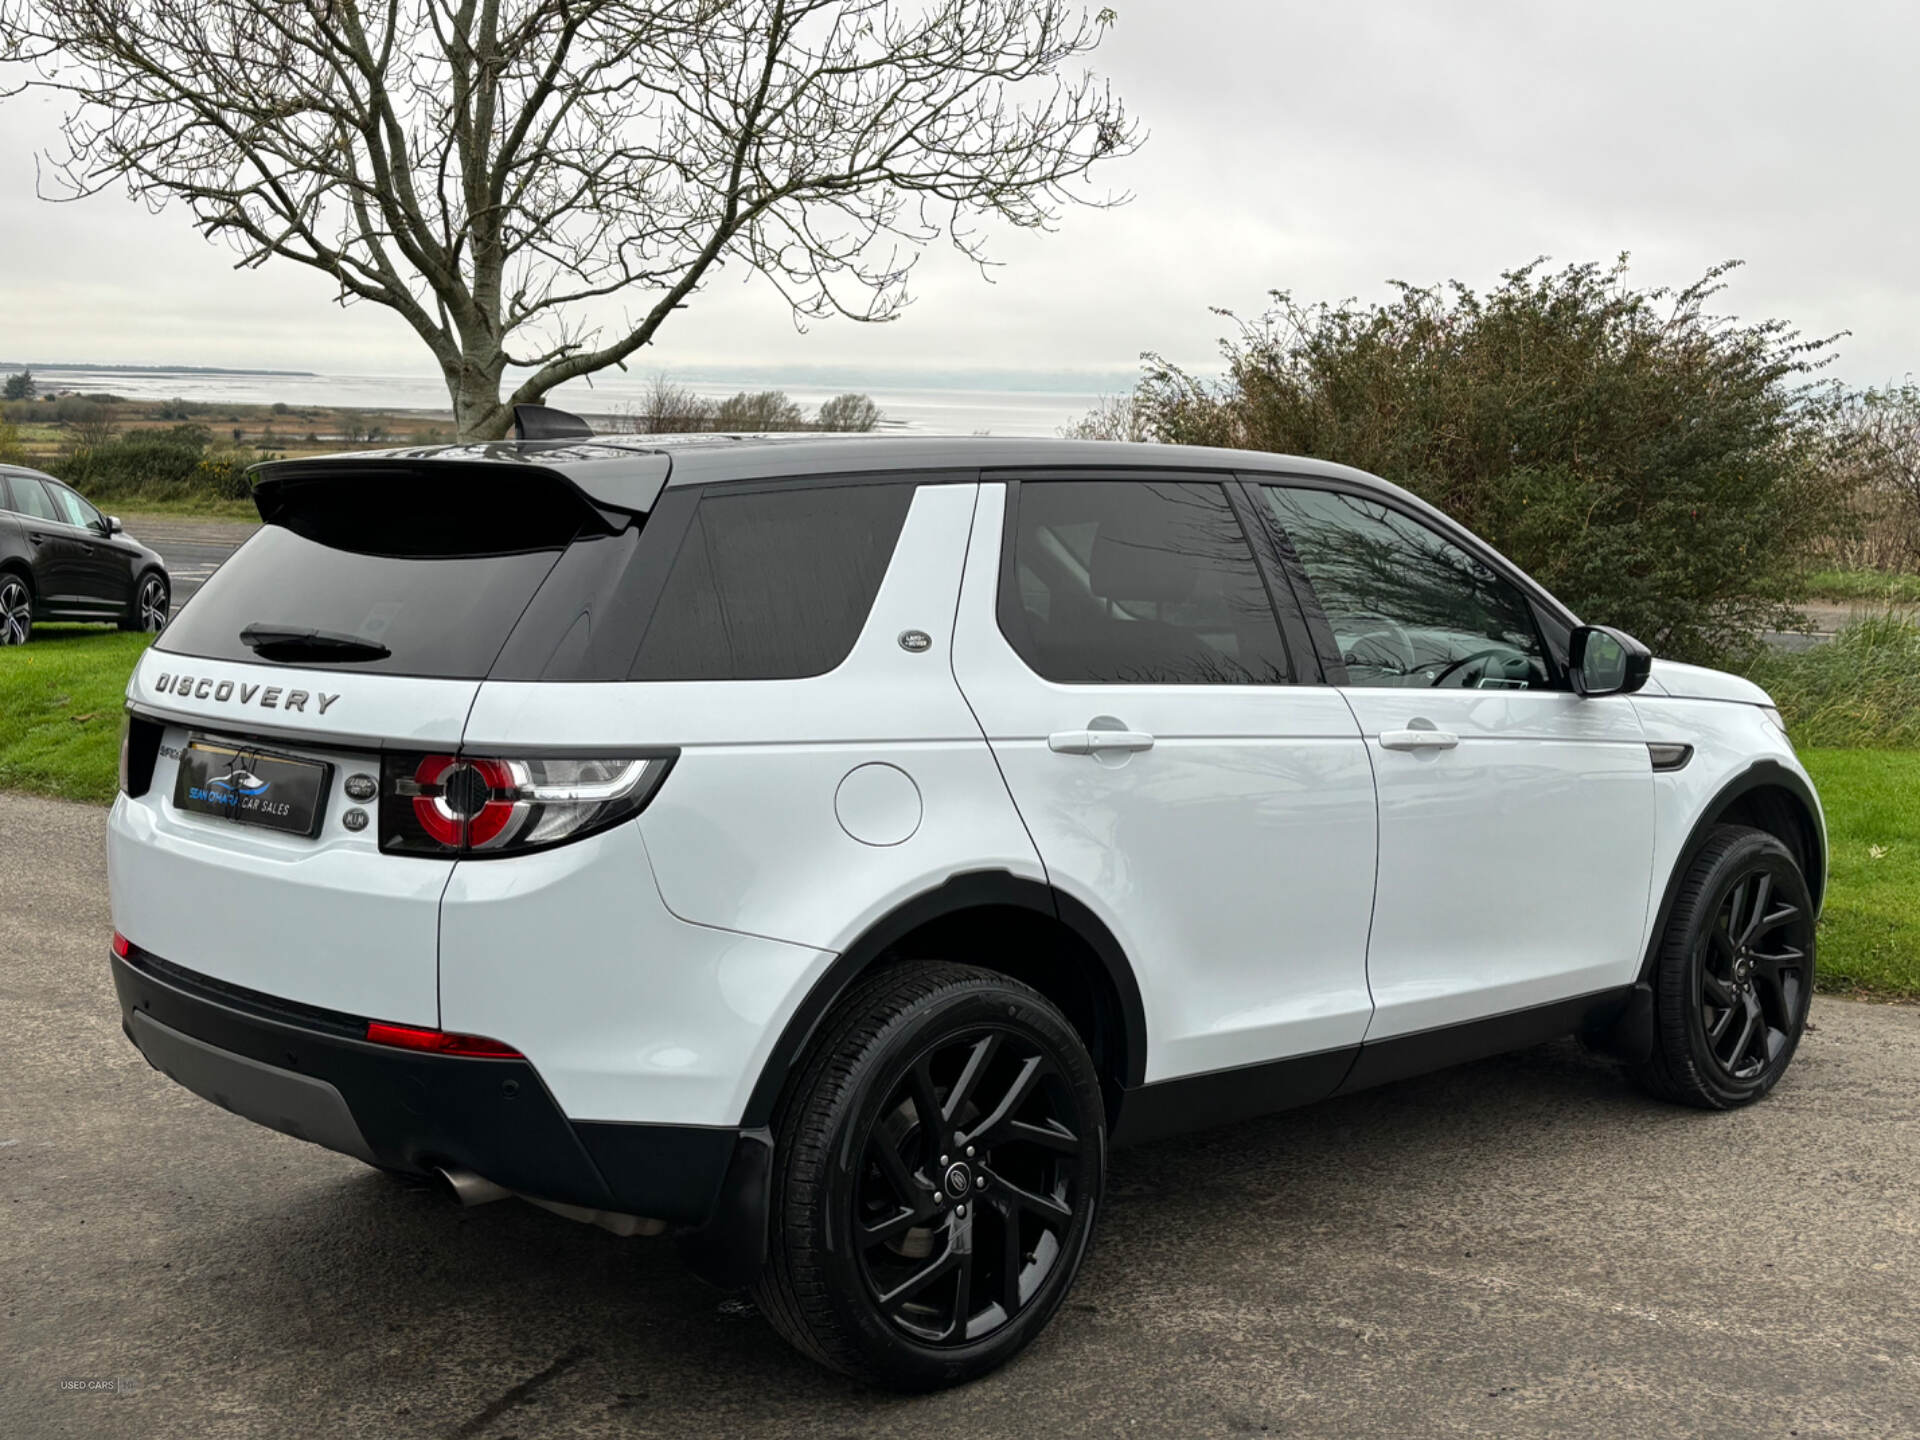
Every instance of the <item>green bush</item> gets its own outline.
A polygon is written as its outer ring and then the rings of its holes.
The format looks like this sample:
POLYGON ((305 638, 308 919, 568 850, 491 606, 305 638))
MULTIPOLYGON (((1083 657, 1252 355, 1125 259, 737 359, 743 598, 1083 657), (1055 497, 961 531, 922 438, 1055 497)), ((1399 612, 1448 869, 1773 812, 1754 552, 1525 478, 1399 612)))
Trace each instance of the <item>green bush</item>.
POLYGON ((207 428, 192 424, 176 424, 166 429, 128 432, 105 444, 77 449, 54 463, 49 469, 96 503, 135 501, 174 501, 204 498, 232 500, 247 498, 251 492, 244 472, 255 458, 250 452, 212 451, 207 428))
POLYGON ((1136 413, 1153 438, 1321 456, 1370 470, 1430 500, 1493 542, 1590 621, 1619 625, 1672 658, 1709 661, 1752 649, 1757 631, 1794 628, 1802 573, 1844 513, 1847 467, 1833 464, 1836 394, 1812 382, 1829 342, 1803 340, 1778 320, 1744 325, 1706 313, 1726 265, 1679 293, 1631 288, 1621 265, 1581 265, 1550 274, 1536 264, 1510 273, 1485 296, 1461 285, 1427 289, 1403 285, 1389 304, 1303 305, 1278 292, 1267 314, 1224 343, 1227 378, 1210 382, 1150 356, 1136 413))
POLYGON ((1794 654, 1766 653, 1748 667, 1749 676, 1775 698, 1797 747, 1920 748, 1920 626, 1889 616, 1865 619, 1841 629, 1833 640, 1794 654))

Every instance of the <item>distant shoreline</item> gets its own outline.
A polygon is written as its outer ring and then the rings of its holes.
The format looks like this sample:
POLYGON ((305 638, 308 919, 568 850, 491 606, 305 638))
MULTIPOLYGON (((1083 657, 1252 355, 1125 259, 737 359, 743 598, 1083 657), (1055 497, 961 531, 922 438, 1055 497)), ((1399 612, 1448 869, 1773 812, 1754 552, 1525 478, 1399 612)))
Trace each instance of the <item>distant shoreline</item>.
POLYGON ((196 366, 190 365, 153 365, 19 362, 15 361, 0 361, 0 371, 25 371, 45 373, 62 373, 85 372, 109 374, 186 374, 232 376, 260 376, 302 378, 317 378, 320 372, 293 370, 196 366))

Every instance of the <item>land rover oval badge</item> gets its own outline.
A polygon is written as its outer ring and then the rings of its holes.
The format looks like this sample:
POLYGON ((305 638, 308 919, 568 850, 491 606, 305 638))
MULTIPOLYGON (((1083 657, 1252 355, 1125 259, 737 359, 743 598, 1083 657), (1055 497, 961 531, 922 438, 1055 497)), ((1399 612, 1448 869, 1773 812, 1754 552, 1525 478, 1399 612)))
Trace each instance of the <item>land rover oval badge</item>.
POLYGON ((898 642, 902 649, 912 653, 922 653, 930 649, 932 642, 931 638, 926 632, 915 629, 909 629, 899 633, 898 642))

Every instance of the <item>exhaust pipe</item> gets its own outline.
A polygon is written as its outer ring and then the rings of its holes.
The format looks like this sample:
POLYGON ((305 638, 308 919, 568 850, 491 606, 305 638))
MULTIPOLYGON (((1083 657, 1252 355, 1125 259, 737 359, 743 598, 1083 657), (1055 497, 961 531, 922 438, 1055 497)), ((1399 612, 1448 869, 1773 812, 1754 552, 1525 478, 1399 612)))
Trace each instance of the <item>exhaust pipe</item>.
POLYGON ((437 1172, 450 1186, 455 1196, 463 1206, 471 1207, 507 1198, 511 1191, 468 1170, 454 1167, 436 1167, 437 1172))
MULTIPOLYGON (((581 1223, 592 1224, 622 1237, 654 1236, 664 1233, 667 1227, 663 1220, 591 1209, 521 1194, 522 1199, 562 1217, 581 1223)), ((469 1207, 485 1204, 518 1194, 471 1171, 457 1167, 435 1167, 462 1205, 469 1207)))

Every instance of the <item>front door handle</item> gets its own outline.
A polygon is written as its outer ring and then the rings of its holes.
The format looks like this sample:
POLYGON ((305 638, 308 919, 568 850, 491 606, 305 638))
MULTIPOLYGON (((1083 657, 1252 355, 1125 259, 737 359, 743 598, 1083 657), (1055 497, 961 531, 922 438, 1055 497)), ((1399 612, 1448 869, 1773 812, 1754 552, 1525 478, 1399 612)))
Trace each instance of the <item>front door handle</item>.
POLYGON ((1459 743, 1459 736, 1427 726, 1422 728, 1412 728, 1384 731, 1378 739, 1383 749, 1402 751, 1445 750, 1455 748, 1459 743))
POLYGON ((1126 730, 1079 730, 1052 733, 1048 738, 1048 747, 1052 752, 1066 754, 1093 754, 1117 752, 1139 752, 1151 749, 1156 741, 1151 734, 1126 730))

